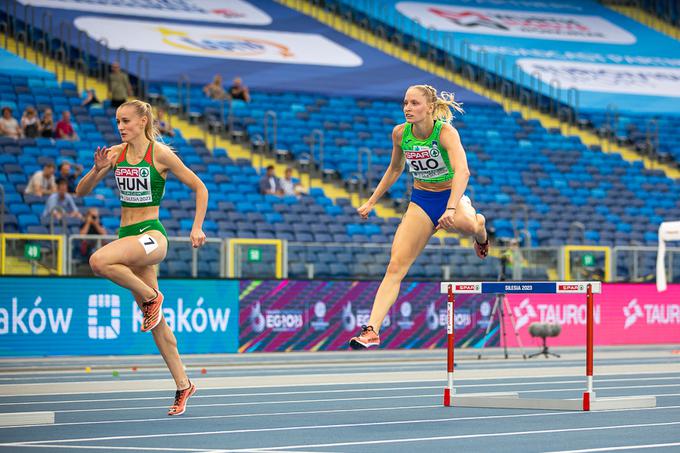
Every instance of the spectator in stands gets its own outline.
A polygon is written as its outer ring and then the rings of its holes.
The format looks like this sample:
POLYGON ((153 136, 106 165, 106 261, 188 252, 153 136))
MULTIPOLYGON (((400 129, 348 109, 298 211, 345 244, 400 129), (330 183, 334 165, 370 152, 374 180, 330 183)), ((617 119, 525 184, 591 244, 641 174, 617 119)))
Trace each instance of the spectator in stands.
POLYGON ((82 106, 87 107, 96 106, 94 107, 99 107, 103 104, 101 102, 97 97, 96 92, 94 89, 90 89, 86 91, 86 93, 85 97, 81 104, 82 106))
POLYGON ((476 254, 482 259, 487 256, 489 248, 484 216, 477 214, 468 197, 464 195, 470 175, 465 152, 458 133, 450 124, 452 117, 451 107, 461 113, 461 106, 455 102, 452 94, 444 92, 438 95, 436 90, 428 85, 416 85, 408 88, 403 101, 404 123, 395 126, 392 133, 392 155, 390 164, 380 182, 368 201, 356 210, 362 219, 367 219, 375 204, 399 178, 407 161, 414 180, 411 201, 396 232, 392 246, 391 257, 383 279, 377 291, 369 320, 358 336, 350 338, 350 346, 356 350, 380 345, 379 331, 385 316, 398 297, 401 282, 411 266, 435 232, 440 229, 473 237, 476 254))
POLYGON ((127 101, 127 98, 133 96, 132 87, 128 75, 121 71, 120 65, 118 62, 114 62, 111 66, 110 81, 110 88, 111 106, 117 108, 127 101))
POLYGON ((82 166, 78 165, 75 166, 75 171, 72 172, 73 168, 71 162, 64 160, 59 166, 59 172, 57 176, 58 179, 63 179, 67 181, 68 193, 75 193, 76 181, 78 177, 82 171, 82 166))
POLYGON ((306 192, 305 188, 297 181, 292 178, 293 170, 291 167, 287 167, 284 173, 284 177, 280 181, 281 186, 283 195, 290 195, 295 196, 300 195, 306 192))
POLYGON ((9 107, 2 107, 2 115, 0 118, 0 135, 5 136, 16 139, 22 138, 22 132, 19 123, 12 115, 12 109, 9 107))
POLYGON ((178 352, 177 341, 172 331, 164 319, 162 311, 163 295, 159 290, 155 266, 165 259, 168 247, 167 233, 158 218, 160 203, 164 193, 166 178, 172 175, 195 192, 195 214, 189 238, 195 249, 205 244, 206 238, 202 228, 208 204, 208 192, 205 185, 180 159, 169 147, 158 141, 160 135, 155 127, 153 111, 148 103, 136 100, 125 103, 117 109, 116 119, 120 135, 124 143, 108 148, 97 148, 94 157, 94 166, 80 181, 76 190, 77 196, 86 196, 113 169, 115 173, 121 202, 121 226, 118 234, 119 238, 97 250, 90 258, 90 265, 96 275, 102 276, 131 291, 143 315, 141 332, 152 331, 155 342, 176 384, 175 402, 167 414, 172 416, 184 413, 187 401, 197 389, 189 380, 178 352))
POLYGON ((203 89, 204 94, 209 98, 217 100, 226 99, 226 93, 223 86, 223 80, 221 75, 217 74, 214 77, 212 82, 204 86, 203 89))
POLYGON ((28 106, 25 110, 22 116, 21 121, 21 125, 22 131, 24 136, 28 138, 35 138, 40 136, 41 130, 41 123, 36 111, 34 107, 28 106))
POLYGON ((54 135, 54 124, 53 111, 49 108, 45 108, 43 112, 43 117, 40 123, 41 127, 41 136, 45 138, 52 138, 54 135))
MULTIPOLYGON (((106 235, 107 233, 106 229, 101 223, 101 221, 98 208, 94 207, 90 207, 87 211, 80 229, 80 235, 106 235)), ((80 244, 80 255, 85 258, 89 258, 92 254, 96 245, 96 241, 83 239, 80 244)))
POLYGON ((71 120, 71 115, 69 111, 65 110, 62 114, 61 120, 56 124, 55 133, 55 138, 69 140, 74 141, 78 140, 78 136, 73 127, 71 120))
POLYGON ((275 174, 275 168, 272 164, 266 168, 266 173, 262 177, 259 182, 259 189, 262 194, 283 195, 283 191, 280 180, 275 174))
POLYGON ((241 78, 237 77, 233 79, 232 85, 229 90, 229 94, 232 99, 237 99, 242 100, 246 102, 250 102, 250 96, 248 87, 243 84, 241 78))
POLYGON ((47 199, 42 217, 48 219, 53 217, 58 220, 62 219, 63 216, 78 218, 82 218, 82 215, 79 211, 72 196, 67 192, 68 186, 66 179, 59 179, 57 182, 57 192, 50 195, 47 199))
POLYGON ((174 137, 175 133, 169 121, 165 121, 166 115, 165 110, 161 108, 157 108, 156 122, 156 126, 159 132, 164 135, 170 137, 174 137))
POLYGON ((35 172, 30 179, 28 184, 25 189, 25 194, 40 196, 50 195, 57 190, 55 179, 55 167, 54 163, 46 163, 43 167, 43 169, 35 172))

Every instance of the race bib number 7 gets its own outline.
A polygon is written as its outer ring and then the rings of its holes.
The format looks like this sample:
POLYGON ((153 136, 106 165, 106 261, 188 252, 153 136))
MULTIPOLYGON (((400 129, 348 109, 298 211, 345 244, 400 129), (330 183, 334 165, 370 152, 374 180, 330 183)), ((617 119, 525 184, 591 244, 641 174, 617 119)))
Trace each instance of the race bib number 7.
POLYGON ((145 234, 138 238, 138 239, 144 248, 147 255, 153 252, 159 246, 157 242, 154 238, 147 234, 145 234))

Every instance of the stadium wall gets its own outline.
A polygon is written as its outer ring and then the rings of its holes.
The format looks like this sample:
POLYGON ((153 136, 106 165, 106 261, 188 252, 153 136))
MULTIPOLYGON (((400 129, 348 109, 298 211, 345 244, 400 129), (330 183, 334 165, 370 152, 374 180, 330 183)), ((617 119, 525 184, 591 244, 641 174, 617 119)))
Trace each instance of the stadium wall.
MULTIPOLYGON (((267 280, 163 279, 161 286, 165 295, 164 312, 166 320, 177 336, 181 353, 225 353, 265 351, 344 350, 349 337, 368 320, 373 296, 380 282, 267 280)), ((0 357, 156 354, 152 336, 139 333, 142 316, 129 292, 105 280, 93 278, 67 278, 3 277, 0 281, 0 357)), ((680 343, 680 285, 670 285, 666 292, 658 293, 654 284, 604 284, 602 295, 595 298, 595 345, 680 343)), ((439 294, 439 284, 432 282, 423 283, 407 282, 402 285, 400 297, 389 313, 381 331, 383 349, 444 348, 446 336, 446 297, 439 294)), ((585 343, 585 298, 579 296, 509 295, 507 300, 525 347, 533 348, 539 342, 528 335, 528 326, 533 322, 552 322, 562 324, 562 335, 549 340, 550 346, 579 346, 585 343)), ((499 323, 491 314, 494 295, 465 295, 456 299, 456 347, 469 348, 499 345, 499 323)), ((509 319, 505 316, 508 346, 518 346, 509 319)))

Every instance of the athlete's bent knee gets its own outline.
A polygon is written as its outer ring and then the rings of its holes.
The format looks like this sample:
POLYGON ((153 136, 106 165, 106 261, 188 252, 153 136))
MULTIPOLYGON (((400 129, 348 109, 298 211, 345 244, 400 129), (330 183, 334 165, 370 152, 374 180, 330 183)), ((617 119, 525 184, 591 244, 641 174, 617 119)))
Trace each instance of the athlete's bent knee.
POLYGON ((106 265, 107 264, 100 254, 95 252, 89 259, 89 263, 92 270, 95 275, 101 276, 105 275, 106 265))

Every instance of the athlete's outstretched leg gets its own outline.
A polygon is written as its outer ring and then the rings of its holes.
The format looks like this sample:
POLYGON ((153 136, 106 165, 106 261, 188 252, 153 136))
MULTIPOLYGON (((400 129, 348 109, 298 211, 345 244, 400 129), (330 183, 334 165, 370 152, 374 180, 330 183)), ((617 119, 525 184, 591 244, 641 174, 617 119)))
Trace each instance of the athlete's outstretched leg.
MULTIPOLYGON (((179 355, 176 338, 163 318, 157 327, 152 331, 155 342, 174 379, 178 389, 183 389, 188 387, 188 379, 179 355)), ((153 266, 144 266, 137 268, 133 268, 134 273, 146 284, 154 288, 158 288, 158 284, 156 272, 153 266)), ((136 302, 141 308, 144 301, 143 297, 139 294, 133 293, 136 302)))
MULTIPOLYGON (((429 217, 418 205, 411 202, 395 234, 392 246, 390 261, 384 276, 375 297, 368 325, 377 337, 382 323, 390 308, 395 302, 398 296, 401 282, 415 260, 421 252, 434 232, 434 227, 429 217)), ((379 344, 375 341, 371 344, 362 341, 363 332, 359 337, 355 337, 350 340, 350 345, 356 349, 379 344)))
MULTIPOLYGON (((187 399, 195 393, 195 387, 189 380, 179 354, 176 337, 163 317, 159 324, 152 331, 153 337, 158 349, 162 356, 176 384, 177 391, 175 397, 175 401, 169 412, 169 415, 180 415, 185 412, 187 399)), ((139 268, 133 268, 134 274, 146 284, 153 288, 158 288, 158 284, 156 272, 153 266, 144 266, 139 268)), ((135 300, 141 309, 143 308, 144 298, 139 295, 133 293, 135 300)))

